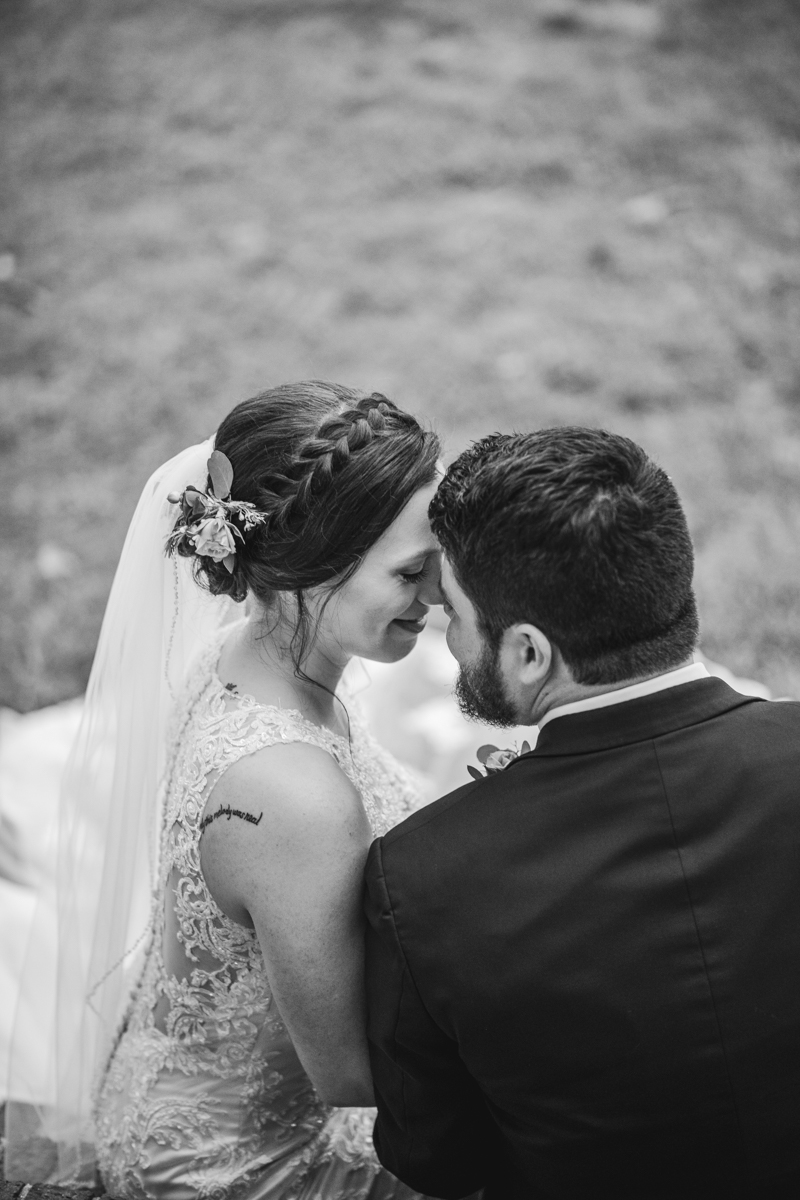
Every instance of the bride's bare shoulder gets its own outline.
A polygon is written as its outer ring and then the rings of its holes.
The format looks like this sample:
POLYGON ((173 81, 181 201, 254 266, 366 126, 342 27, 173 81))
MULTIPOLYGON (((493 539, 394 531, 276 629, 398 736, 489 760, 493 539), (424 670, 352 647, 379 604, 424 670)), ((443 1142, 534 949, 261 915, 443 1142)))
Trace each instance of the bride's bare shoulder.
POLYGON ((209 795, 203 819, 208 818, 219 804, 237 804, 251 811, 269 809, 273 818, 281 816, 288 820, 302 822, 308 815, 318 819, 325 813, 344 813, 356 806, 360 807, 359 793, 329 750, 312 742, 293 740, 274 743, 239 759, 226 769, 209 795))
POLYGON ((272 745, 237 761, 222 776, 209 796, 201 822, 201 865, 206 882, 217 903, 228 916, 242 924, 250 925, 253 897, 272 890, 270 884, 284 888, 288 876, 326 871, 326 863, 346 860, 356 851, 365 853, 372 835, 359 793, 330 753, 318 746, 298 741, 272 745))

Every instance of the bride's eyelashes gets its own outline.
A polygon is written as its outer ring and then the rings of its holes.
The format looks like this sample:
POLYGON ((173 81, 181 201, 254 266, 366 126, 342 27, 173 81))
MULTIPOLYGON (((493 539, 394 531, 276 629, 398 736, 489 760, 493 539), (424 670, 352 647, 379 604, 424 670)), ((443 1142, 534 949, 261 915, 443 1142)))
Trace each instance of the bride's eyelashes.
POLYGON ((412 584, 417 584, 430 577, 434 569, 434 563, 431 559, 427 559, 418 571, 400 571, 400 577, 405 582, 412 584))
POLYGON ((400 570, 398 573, 400 578, 405 582, 411 584, 418 584, 430 576, 434 569, 438 569, 438 561, 436 557, 428 555, 423 562, 419 570, 414 571, 410 570, 400 570))
POLYGON ((426 567, 424 567, 416 572, 411 573, 401 572, 400 577, 406 582, 410 584, 420 583, 426 574, 426 567))

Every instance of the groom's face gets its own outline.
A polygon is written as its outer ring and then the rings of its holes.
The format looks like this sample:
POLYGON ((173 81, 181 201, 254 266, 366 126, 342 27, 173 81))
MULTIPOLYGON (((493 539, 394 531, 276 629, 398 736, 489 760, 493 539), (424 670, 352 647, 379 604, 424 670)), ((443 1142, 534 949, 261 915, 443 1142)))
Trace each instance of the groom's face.
POLYGON ((458 584, 446 558, 442 562, 441 588, 444 598, 444 608, 449 621, 446 637, 448 645, 460 668, 455 687, 455 695, 461 710, 468 718, 503 727, 514 727, 520 718, 508 693, 501 667, 499 647, 492 644, 480 631, 474 606, 458 584))

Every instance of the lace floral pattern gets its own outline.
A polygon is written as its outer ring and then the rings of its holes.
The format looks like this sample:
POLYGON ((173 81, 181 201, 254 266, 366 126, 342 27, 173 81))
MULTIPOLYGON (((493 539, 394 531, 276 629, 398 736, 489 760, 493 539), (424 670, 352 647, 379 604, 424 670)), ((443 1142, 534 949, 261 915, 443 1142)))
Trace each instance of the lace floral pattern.
POLYGON ((164 795, 159 884, 150 944, 139 983, 97 1096, 96 1127, 100 1167, 108 1192, 121 1200, 168 1196, 173 1200, 192 1197, 311 1198, 409 1197, 414 1194, 380 1169, 371 1146, 372 1110, 329 1109, 320 1101, 300 1064, 271 995, 257 936, 223 915, 205 885, 199 858, 200 822, 210 792, 223 773, 240 758, 279 742, 305 742, 328 751, 359 791, 374 834, 384 833, 421 803, 414 782, 368 733, 357 709, 347 700, 352 729, 349 741, 307 721, 297 712, 262 705, 224 689, 214 670, 222 646, 217 639, 200 659, 180 707, 182 718, 174 733, 164 795))

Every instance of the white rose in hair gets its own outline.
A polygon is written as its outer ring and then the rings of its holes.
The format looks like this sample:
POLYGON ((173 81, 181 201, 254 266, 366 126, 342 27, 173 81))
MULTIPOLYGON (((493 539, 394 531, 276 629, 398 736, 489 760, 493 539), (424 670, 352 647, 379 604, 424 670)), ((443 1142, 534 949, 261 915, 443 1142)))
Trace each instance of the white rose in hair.
POLYGON ((232 533, 227 523, 219 517, 202 519, 193 535, 193 541, 196 554, 209 557, 216 561, 221 561, 235 553, 236 547, 232 533))

